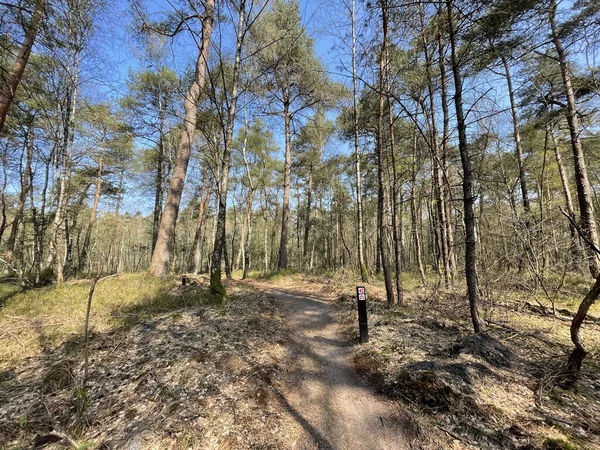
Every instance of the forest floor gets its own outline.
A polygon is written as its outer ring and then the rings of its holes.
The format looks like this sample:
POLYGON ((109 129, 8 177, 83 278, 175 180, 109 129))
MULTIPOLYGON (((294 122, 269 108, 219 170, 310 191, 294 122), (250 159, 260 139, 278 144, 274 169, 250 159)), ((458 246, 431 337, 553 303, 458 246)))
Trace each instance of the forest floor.
POLYGON ((89 374, 86 386, 82 386, 84 347, 82 332, 89 280, 75 281, 58 290, 52 287, 23 291, 8 283, 0 283, 0 449, 34 448, 125 449, 362 449, 443 448, 600 449, 600 308, 597 304, 583 330, 591 351, 576 389, 564 390, 554 381, 570 349, 567 326, 586 282, 563 286, 557 300, 557 317, 530 303, 530 294, 505 289, 501 299, 490 295, 483 308, 489 332, 475 337, 470 334, 465 295, 436 286, 420 287, 409 278, 404 307, 386 308, 380 281, 367 285, 371 341, 361 346, 357 342, 355 280, 340 273, 332 278, 297 274, 285 274, 228 283, 229 302, 216 305, 207 293, 204 278, 195 278, 193 286, 181 287, 177 278, 156 279, 142 274, 130 274, 99 282, 92 307, 89 374))
POLYGON ((488 286, 487 295, 483 300, 483 312, 487 325, 486 333, 474 336, 471 331, 466 296, 456 290, 446 290, 431 282, 426 288, 410 277, 406 278, 404 305, 387 308, 382 282, 367 283, 370 342, 359 346, 354 279, 339 274, 331 278, 294 274, 283 277, 272 276, 269 284, 329 300, 336 315, 341 334, 352 344, 352 357, 355 369, 413 417, 415 439, 410 441, 414 448, 531 449, 600 449, 600 305, 594 305, 583 327, 584 338, 590 352, 584 363, 581 380, 571 390, 561 387, 559 377, 572 346, 569 337, 570 320, 591 283, 583 277, 573 276, 568 283, 562 280, 553 298, 557 314, 551 314, 549 305, 520 284, 488 286))

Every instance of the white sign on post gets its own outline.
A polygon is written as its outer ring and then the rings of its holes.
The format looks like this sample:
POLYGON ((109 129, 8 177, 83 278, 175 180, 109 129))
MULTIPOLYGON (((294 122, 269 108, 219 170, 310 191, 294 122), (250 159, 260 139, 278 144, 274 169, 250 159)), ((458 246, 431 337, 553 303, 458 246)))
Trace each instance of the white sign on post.
POLYGON ((365 289, 364 287, 359 287, 358 290, 358 300, 360 301, 364 301, 366 300, 365 289))

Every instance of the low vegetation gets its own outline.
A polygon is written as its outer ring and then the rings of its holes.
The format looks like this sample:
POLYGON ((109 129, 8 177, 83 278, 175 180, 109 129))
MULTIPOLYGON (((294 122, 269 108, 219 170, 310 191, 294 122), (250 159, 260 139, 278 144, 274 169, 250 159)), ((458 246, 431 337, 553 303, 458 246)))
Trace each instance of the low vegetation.
POLYGON ((299 429, 269 389, 280 371, 287 334, 271 299, 246 287, 230 286, 228 301, 224 304, 214 302, 201 278, 194 279, 188 287, 177 286, 178 279, 149 277, 145 274, 132 274, 99 282, 92 306, 89 380, 82 392, 83 341, 82 332, 89 283, 84 280, 66 285, 60 289, 48 288, 19 292, 6 303, 0 315, 2 338, 0 378, 0 450, 37 447, 60 448, 69 442, 77 448, 181 448, 204 449, 229 448, 287 448, 299 429))
MULTIPOLYGON (((596 304, 586 325, 585 340, 590 349, 590 358, 575 389, 567 389, 561 385, 565 356, 570 350, 569 319, 576 311, 580 292, 585 289, 585 279, 562 289, 556 300, 557 316, 533 306, 531 294, 523 290, 493 290, 484 305, 487 333, 473 335, 470 331, 464 296, 453 291, 429 286, 416 288, 407 292, 404 307, 387 308, 382 302, 383 294, 379 282, 367 288, 371 293, 369 305, 370 343, 356 347, 354 361, 358 370, 380 386, 384 392, 403 403, 408 409, 427 418, 429 423, 441 429, 462 448, 537 449, 591 449, 600 447, 600 383, 596 375, 600 372, 600 308, 596 304)), ((341 324, 349 339, 357 340, 356 307, 351 291, 338 293, 337 307, 341 324)))

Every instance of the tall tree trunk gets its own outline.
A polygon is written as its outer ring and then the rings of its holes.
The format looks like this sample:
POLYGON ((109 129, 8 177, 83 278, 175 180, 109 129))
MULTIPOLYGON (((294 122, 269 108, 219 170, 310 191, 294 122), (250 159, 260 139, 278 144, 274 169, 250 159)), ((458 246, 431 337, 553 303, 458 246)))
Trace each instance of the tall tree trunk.
POLYGON ((31 187, 29 190, 30 200, 32 213, 33 231, 33 259, 32 264, 33 268, 34 284, 37 285, 40 283, 41 266, 42 252, 42 243, 41 222, 34 200, 34 181, 33 172, 30 172, 30 183, 31 187))
POLYGON ((308 255, 308 251, 309 237, 311 225, 311 218, 312 196, 313 174, 313 164, 311 163, 309 167, 307 189, 306 211, 303 242, 303 251, 302 256, 305 263, 308 255))
POLYGON ((271 229, 271 236, 270 240, 271 244, 271 249, 269 261, 270 261, 270 267, 275 265, 275 241, 277 232, 276 227, 277 218, 279 214, 279 204, 277 200, 276 201, 275 208, 275 212, 273 220, 273 226, 271 229))
POLYGON ((164 129, 165 111, 166 105, 164 101, 159 106, 159 131, 158 152, 156 164, 155 195, 153 218, 152 241, 152 251, 153 253, 157 241, 161 218, 163 198, 163 192, 164 176, 163 171, 165 162, 164 161, 164 129))
POLYGON ((203 172, 202 185, 198 210, 198 215, 194 237, 193 246, 194 251, 193 255, 193 259, 188 270, 194 274, 198 274, 201 269, 202 238, 204 231, 204 226, 207 207, 207 202, 210 200, 212 183, 209 183, 208 169, 205 165, 203 172))
POLYGON ((100 144, 100 149, 95 190, 94 200, 85 236, 80 255, 78 267, 79 272, 84 272, 88 257, 88 251, 91 239, 92 232, 96 219, 99 201, 101 195, 103 168, 103 154, 102 143, 104 135, 100 144))
MULTIPOLYGON (((241 61, 241 56, 244 36, 245 16, 245 0, 241 0, 239 5, 238 26, 237 32, 235 60, 233 70, 233 82, 231 96, 224 133, 224 144, 220 179, 217 193, 219 201, 218 206, 218 213, 216 239, 213 251, 210 278, 210 290, 214 295, 220 297, 222 301, 225 297, 225 290, 221 281, 221 261, 225 254, 227 244, 226 241, 226 221, 228 180, 231 161, 231 144, 234 128, 238 95, 239 72, 241 61)), ((225 267, 227 279, 231 278, 231 267, 228 266, 226 257, 225 267)), ((233 259, 233 246, 232 244, 231 258, 233 259)))
POLYGON ((252 207, 254 200, 254 194, 255 192, 253 188, 249 193, 248 200, 248 207, 246 211, 246 233, 244 237, 243 243, 244 247, 243 256, 243 272, 242 279, 246 279, 248 273, 250 262, 250 258, 252 230, 252 207))
POLYGON ((268 213, 266 207, 266 201, 265 203, 265 207, 263 210, 264 232, 263 238, 264 258, 264 269, 266 273, 269 269, 269 259, 268 236, 268 213))
POLYGON ((285 142, 285 156, 284 179, 283 188, 282 221, 280 245, 279 252, 278 269, 288 269, 288 264, 287 244, 288 236, 288 225, 290 213, 289 199, 290 195, 291 167, 291 129, 290 131, 291 121, 289 99, 285 93, 284 102, 284 114, 285 142))
POLYGON ((600 256, 594 251, 593 247, 600 248, 600 242, 598 236, 591 191, 582 145, 579 135, 581 131, 575 98, 565 52, 561 42, 555 18, 556 12, 556 0, 550 0, 550 6, 548 12, 552 38, 559 62, 567 103, 566 115, 574 160, 575 178, 577 188, 581 227, 586 236, 587 247, 589 260, 589 269, 592 277, 597 278, 600 274, 600 256))
MULTIPOLYGON (((563 193, 568 214, 573 218, 576 216, 567 174, 564 165, 555 133, 553 129, 550 129, 549 132, 551 136, 555 156, 563 190, 563 193)), ((569 228, 571 240, 570 244, 571 248, 572 268, 575 272, 580 270, 580 262, 583 257, 581 248, 579 244, 579 237, 575 226, 569 221, 569 228)))
MULTIPOLYGON (((388 108, 388 128, 390 144, 390 150, 392 169, 392 177, 393 177, 390 196, 391 204, 392 237, 393 241, 395 274, 396 300, 399 305, 403 305, 402 272, 402 258, 398 228, 398 195, 399 185, 396 162, 395 151, 395 139, 394 126, 393 107, 391 99, 390 79, 386 84, 388 108)), ((389 61, 389 54, 386 53, 386 60, 389 61)), ((388 78, 389 76, 389 67, 388 69, 388 78)))
POLYGON ((15 246, 20 224, 23 217, 24 208, 28 192, 31 187, 30 183, 31 175, 31 168, 33 157, 34 143, 35 135, 33 118, 29 126, 26 144, 26 161, 24 169, 22 172, 21 186, 21 190, 18 197, 17 206, 13 220, 9 237, 7 243, 6 262, 12 263, 15 250, 15 246))
POLYGON ((525 252, 531 256, 533 252, 533 247, 531 223, 531 211, 525 170, 519 125, 511 73, 506 56, 501 53, 501 59, 505 71, 505 75, 509 96, 512 120, 513 132, 513 136, 515 144, 515 156, 516 156, 523 207, 525 218, 524 222, 526 234, 525 245, 525 252))
MULTIPOLYGON (((444 185, 443 193, 446 212, 446 230, 445 228, 448 256, 448 263, 450 282, 454 279, 456 271, 456 257, 454 247, 454 234, 452 222, 451 197, 451 187, 449 179, 448 151, 449 129, 449 119, 446 70, 444 58, 444 47, 442 38, 441 27, 438 27, 437 39, 438 43, 438 61, 440 76, 440 101, 442 110, 443 124, 443 128, 441 144, 441 166, 443 175, 444 185)), ((443 10, 440 4, 438 12, 440 19, 443 19, 443 10)))
POLYGON ((417 152, 417 139, 416 130, 413 131, 413 143, 412 148, 413 152, 412 159, 411 182, 411 197, 410 201, 411 213, 411 231, 415 250, 415 254, 421 282, 423 286, 426 284, 424 268, 422 257, 422 252, 420 235, 417 222, 417 200, 416 177, 416 171, 417 162, 416 164, 417 152))
POLYGON ((386 195, 384 169, 385 157, 384 144, 384 120, 385 98, 384 93, 385 85, 386 61, 388 38, 388 5, 387 0, 380 0, 380 4, 382 16, 383 35, 381 49, 379 57, 380 61, 379 72, 379 101, 376 144, 378 165, 377 171, 378 175, 378 223, 380 227, 379 250, 384 277, 386 292, 386 296, 388 305, 394 305, 396 302, 389 263, 387 242, 385 230, 385 219, 386 195))
POLYGON ((475 197, 472 185, 472 170, 467 139, 466 128, 462 99, 462 83, 454 23, 453 0, 446 0, 448 19, 448 28, 451 53, 452 69, 455 89, 454 98, 457 126, 459 138, 459 150, 463 172, 463 195, 464 221, 466 234, 465 247, 465 272, 471 317, 475 333, 479 333, 483 328, 483 323, 480 318, 478 309, 479 297, 476 263, 477 254, 476 249, 475 221, 474 208, 475 197))
POLYGON ((18 53, 12 68, 3 78, 3 85, 0 91, 0 132, 2 131, 8 111, 14 99, 15 94, 29 59, 40 24, 45 13, 46 5, 46 0, 37 0, 35 3, 35 8, 30 22, 25 32, 24 40, 18 53))
POLYGON ((67 108, 64 114, 63 133, 63 140, 60 152, 57 152, 57 159, 62 164, 59 177, 59 187, 57 207, 52 227, 52 231, 47 262, 48 266, 56 265, 57 282, 57 286, 60 287, 64 281, 63 276, 63 272, 65 261, 67 254, 67 239, 66 234, 67 208, 69 197, 69 189, 72 170, 72 153, 74 137, 74 128, 78 94, 78 90, 79 60, 78 55, 74 55, 74 60, 69 68, 69 85, 67 89, 67 108), (65 239, 63 243, 59 242, 61 226, 65 228, 65 239), (64 252, 59 253, 64 247, 64 252))
POLYGON ((125 170, 124 166, 120 168, 119 177, 119 182, 117 190, 117 195, 115 209, 115 216, 118 217, 120 216, 120 210, 123 194, 124 174, 125 170))
MULTIPOLYGON (((244 106, 244 120, 245 128, 244 139, 242 147, 242 154, 246 171, 249 187, 248 202, 248 206, 246 214, 246 235, 244 241, 244 262, 242 279, 246 279, 250 264, 250 248, 252 232, 252 212, 255 190, 255 185, 254 185, 246 152, 247 148, 248 134, 248 124, 245 104, 244 106)), ((265 255, 266 253, 266 245, 265 247, 265 255)))
POLYGON ((159 231, 150 266, 150 273, 158 277, 167 274, 173 247, 174 236, 177 218, 194 136, 196 127, 198 103, 205 84, 208 55, 214 15, 214 0, 206 0, 204 14, 202 18, 202 35, 196 63, 195 77, 184 99, 185 115, 175 162, 169 187, 165 206, 161 218, 159 231))
MULTIPOLYGON (((443 192, 443 183, 440 169, 443 170, 441 162, 438 140, 435 102, 433 84, 433 79, 431 71, 431 58, 428 43, 426 36, 423 9, 421 5, 420 11, 421 29, 421 37, 424 49, 425 64, 429 102, 430 120, 429 119, 432 160, 433 187, 439 230, 440 255, 442 260, 444 282, 447 288, 450 282, 450 277, 449 258, 447 240, 446 210, 443 192)), ((425 107, 424 114, 427 114, 425 107)))
POLYGON ((368 282, 368 271, 365 263, 364 250, 364 238, 362 196, 362 185, 361 158, 359 144, 359 126, 358 97, 356 51, 356 17, 355 13, 356 5, 356 0, 352 0, 351 11, 352 52, 352 70, 353 92, 353 128, 354 148, 355 166, 357 209, 356 223, 357 237, 357 243, 358 267, 362 282, 368 282))

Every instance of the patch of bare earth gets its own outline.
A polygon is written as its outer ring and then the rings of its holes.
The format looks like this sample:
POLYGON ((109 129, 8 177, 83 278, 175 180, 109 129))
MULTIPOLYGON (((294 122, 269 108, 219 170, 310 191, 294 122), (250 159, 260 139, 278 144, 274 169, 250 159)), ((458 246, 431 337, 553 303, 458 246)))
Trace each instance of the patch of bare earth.
MULTIPOLYGON (((83 352, 81 338, 75 335, 59 347, 26 359, 0 374, 0 448, 64 448, 70 439, 72 445, 102 449, 288 449, 293 447, 303 434, 302 427, 280 402, 274 387, 287 357, 288 333, 272 299, 263 293, 232 287, 230 300, 224 307, 207 303, 196 307, 154 314, 113 332, 93 334, 90 346, 90 364, 86 406, 78 417, 77 412, 78 398, 83 394, 78 388, 82 373, 83 352)), ((171 294, 178 295, 183 291, 180 287, 171 294)), ((186 291, 203 288, 191 286, 186 291)))

